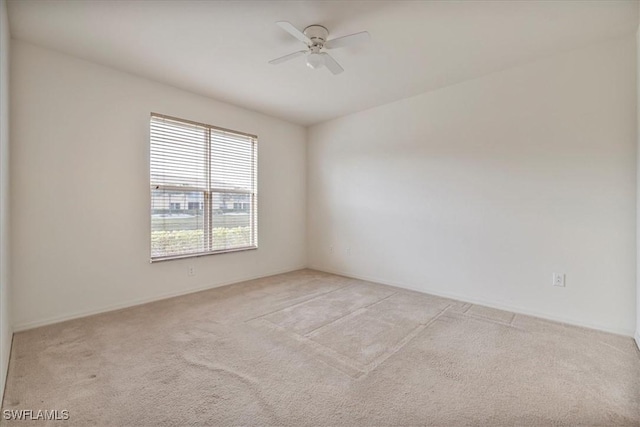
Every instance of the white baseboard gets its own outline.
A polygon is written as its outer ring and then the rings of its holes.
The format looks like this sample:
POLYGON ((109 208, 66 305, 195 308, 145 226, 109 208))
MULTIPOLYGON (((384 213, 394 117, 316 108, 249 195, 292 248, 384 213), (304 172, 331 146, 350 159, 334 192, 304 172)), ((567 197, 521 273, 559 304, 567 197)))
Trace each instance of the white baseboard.
POLYGON ((132 300, 102 307, 98 309, 76 312, 71 314, 26 322, 14 325, 13 329, 14 333, 52 324, 135 306, 224 286, 246 281, 299 270, 307 268, 348 277, 375 282, 391 286, 458 300, 464 302, 490 307, 559 322, 635 338, 636 343, 640 349, 640 331, 622 330, 579 321, 574 319, 551 315, 520 307, 503 304, 453 293, 445 293, 437 290, 420 288, 396 281, 391 282, 383 279, 313 266, 299 266, 294 268, 266 273, 260 275, 238 278, 230 281, 203 286, 180 291, 167 293, 151 297, 132 300))
MULTIPOLYGON (((632 330, 613 328, 597 324, 585 322, 570 318, 552 315, 520 307, 472 297, 459 294, 442 292, 438 290, 423 288, 418 288, 414 286, 399 282, 386 280, 369 276, 355 274, 314 266, 309 266, 310 269, 343 276, 387 285, 395 287, 433 295, 457 300, 468 303, 476 304, 512 312, 567 324, 582 327, 630 337, 635 336, 632 330)), ((637 333, 635 337, 636 342, 640 342, 637 333)))
POLYGON ((11 338, 9 344, 8 360, 4 366, 2 366, 3 373, 2 378, 2 382, 0 392, 0 402, 3 402, 4 396, 5 394, 8 375, 10 360, 11 362, 11 356, 13 348, 13 339, 14 333, 12 330, 11 334, 11 338))
POLYGON ((75 319, 131 307, 157 301, 198 292, 242 282, 295 271, 307 268, 306 266, 298 266, 300 267, 290 268, 285 270, 266 273, 255 276, 241 277, 230 281, 212 284, 188 289, 175 292, 171 292, 158 295, 152 297, 135 299, 116 304, 109 305, 96 309, 80 311, 74 313, 21 323, 14 325, 14 333, 16 333, 36 328, 75 319))

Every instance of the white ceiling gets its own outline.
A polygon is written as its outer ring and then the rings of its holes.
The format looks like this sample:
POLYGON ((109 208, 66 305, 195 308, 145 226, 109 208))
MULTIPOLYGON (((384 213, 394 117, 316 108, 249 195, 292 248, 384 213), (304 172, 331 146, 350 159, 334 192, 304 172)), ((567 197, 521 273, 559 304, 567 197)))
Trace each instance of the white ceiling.
POLYGON ((635 32, 638 24, 638 1, 387 1, 143 1, 9 0, 11 36, 181 88, 301 124, 308 125, 470 79, 555 53, 635 32), (322 24, 330 30, 330 38, 366 30, 370 32, 373 41, 367 45, 336 50, 330 52, 346 71, 336 77, 324 69, 308 70, 303 57, 275 66, 266 61, 305 47, 274 24, 278 20, 288 20, 301 30, 311 24, 322 24))

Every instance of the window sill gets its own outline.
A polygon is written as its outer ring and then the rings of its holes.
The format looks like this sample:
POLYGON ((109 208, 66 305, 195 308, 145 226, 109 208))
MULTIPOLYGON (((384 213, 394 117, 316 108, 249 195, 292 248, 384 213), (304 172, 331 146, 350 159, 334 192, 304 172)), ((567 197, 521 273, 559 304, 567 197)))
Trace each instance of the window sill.
POLYGON ((245 247, 230 249, 207 252, 199 253, 187 254, 171 256, 151 258, 149 263, 154 263, 173 260, 181 259, 194 258, 213 255, 233 253, 247 251, 256 250, 259 248, 256 246, 248 246, 250 247, 245 247))

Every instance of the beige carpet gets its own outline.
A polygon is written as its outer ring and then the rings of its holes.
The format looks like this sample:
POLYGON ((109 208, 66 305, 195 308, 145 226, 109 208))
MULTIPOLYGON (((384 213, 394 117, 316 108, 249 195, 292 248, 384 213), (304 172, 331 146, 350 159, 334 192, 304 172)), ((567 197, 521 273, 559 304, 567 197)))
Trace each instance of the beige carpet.
MULTIPOLYGON (((70 418, 55 425, 171 426, 176 425, 426 425, 447 426, 470 425, 565 425, 640 426, 640 354, 631 339, 333 275, 302 270, 15 334, 3 409, 68 409, 70 418)), ((3 425, 42 426, 47 422, 2 421, 3 425)))

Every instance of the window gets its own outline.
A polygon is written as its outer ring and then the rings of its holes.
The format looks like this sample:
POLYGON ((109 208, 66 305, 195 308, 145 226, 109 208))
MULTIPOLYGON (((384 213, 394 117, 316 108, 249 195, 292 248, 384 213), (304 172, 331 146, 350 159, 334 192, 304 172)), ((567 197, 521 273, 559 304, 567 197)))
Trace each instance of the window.
POLYGON ((257 136, 152 113, 150 125, 151 244, 151 260, 156 261, 257 248, 257 136))

